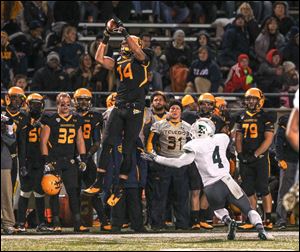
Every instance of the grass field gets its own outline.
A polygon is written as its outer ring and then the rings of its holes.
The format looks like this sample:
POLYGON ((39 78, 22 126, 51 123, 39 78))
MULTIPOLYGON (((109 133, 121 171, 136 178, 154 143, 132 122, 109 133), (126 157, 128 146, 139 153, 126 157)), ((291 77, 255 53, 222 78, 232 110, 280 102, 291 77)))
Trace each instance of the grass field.
POLYGON ((229 251, 244 250, 294 250, 299 251, 299 231, 287 232, 272 232, 275 239, 272 241, 260 241, 257 237, 256 232, 247 232, 237 233, 236 241, 226 241, 226 233, 213 232, 185 233, 171 233, 149 234, 75 234, 53 235, 44 235, 46 236, 37 235, 1 236, 1 251, 41 250, 46 251, 60 250, 65 251, 73 251, 71 250, 84 251, 96 250, 115 251, 127 250, 131 251, 160 250, 225 250, 229 251))

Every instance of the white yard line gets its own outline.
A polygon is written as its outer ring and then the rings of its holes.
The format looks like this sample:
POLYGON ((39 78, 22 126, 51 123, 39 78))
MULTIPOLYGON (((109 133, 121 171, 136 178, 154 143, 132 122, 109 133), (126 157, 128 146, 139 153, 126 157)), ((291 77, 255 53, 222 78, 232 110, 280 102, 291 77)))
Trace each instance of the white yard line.
MULTIPOLYGON (((160 233, 154 234, 150 233, 142 234, 71 234, 49 235, 1 235, 1 239, 15 239, 13 240, 22 239, 65 239, 90 238, 94 238, 96 239, 101 238, 101 240, 105 239, 109 240, 127 238, 198 238, 196 237, 203 238, 218 239, 222 238, 226 239, 227 234, 218 232, 219 233, 208 232, 210 233, 160 233)), ((283 237, 281 236, 288 237, 299 238, 299 234, 298 230, 293 232, 270 232, 274 237, 276 241, 276 237, 283 237)), ((246 238, 253 239, 257 239, 257 232, 242 232, 236 234, 236 240, 246 238)))

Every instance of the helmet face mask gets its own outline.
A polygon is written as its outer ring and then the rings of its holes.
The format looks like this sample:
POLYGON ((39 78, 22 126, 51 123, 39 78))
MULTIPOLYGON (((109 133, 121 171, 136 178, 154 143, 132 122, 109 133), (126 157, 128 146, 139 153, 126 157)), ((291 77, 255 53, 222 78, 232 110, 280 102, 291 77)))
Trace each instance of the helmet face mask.
POLYGON ((210 101, 201 101, 199 104, 199 110, 201 115, 211 115, 214 109, 214 103, 210 101))
POLYGON ((28 104, 29 110, 32 115, 40 116, 44 110, 44 102, 39 100, 30 100, 28 104))
POLYGON ((74 94, 74 104, 77 112, 86 112, 90 110, 92 106, 92 101, 91 103, 92 97, 92 93, 87 89, 84 88, 80 88, 76 90, 74 94))
POLYGON ((252 112, 255 112, 257 110, 258 104, 259 99, 257 97, 251 96, 249 96, 245 98, 245 105, 248 110, 252 112))
POLYGON ((10 102, 9 106, 14 109, 18 110, 23 106, 25 99, 22 95, 14 94, 9 96, 10 102))
POLYGON ((78 97, 77 99, 76 97, 75 107, 76 105, 76 110, 79 112, 85 112, 90 110, 91 106, 91 98, 85 97, 78 97))

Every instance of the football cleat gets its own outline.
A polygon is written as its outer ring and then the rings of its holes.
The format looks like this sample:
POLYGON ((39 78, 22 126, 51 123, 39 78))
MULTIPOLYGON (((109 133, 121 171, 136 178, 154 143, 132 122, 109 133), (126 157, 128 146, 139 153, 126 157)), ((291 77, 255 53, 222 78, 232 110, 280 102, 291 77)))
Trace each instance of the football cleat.
POLYGON ((273 228, 273 224, 270 220, 266 220, 264 224, 264 228, 269 229, 269 230, 273 228))
POLYGON ((274 240, 274 238, 271 234, 267 233, 264 229, 263 231, 259 232, 258 236, 260 239, 261 240, 274 240))
POLYGON ((84 194, 89 195, 87 196, 92 196, 102 191, 100 190, 102 189, 93 186, 92 184, 92 186, 84 190, 83 189, 84 194))
POLYGON ((228 240, 234 240, 236 235, 236 232, 237 224, 235 220, 232 220, 229 225, 229 227, 228 225, 229 229, 227 237, 228 240))
POLYGON ((126 229, 129 228, 129 224, 127 223, 126 223, 122 225, 122 229, 126 229))
POLYGON ((80 225, 82 226, 76 227, 74 227, 74 232, 76 232, 85 233, 90 231, 87 227, 80 225))
POLYGON ((52 232, 57 233, 61 233, 62 232, 62 228, 59 226, 55 226, 52 228, 52 232))
POLYGON ((52 228, 50 228, 44 223, 39 224, 36 228, 36 232, 48 232, 52 231, 52 228))
POLYGON ((209 224, 206 222, 200 222, 199 224, 201 225, 199 226, 205 229, 213 229, 213 226, 209 224))
POLYGON ((26 233, 27 231, 25 227, 25 224, 23 223, 21 223, 17 225, 16 230, 17 233, 26 233))
POLYGON ((245 224, 237 227, 240 229, 245 230, 253 229, 254 227, 254 225, 247 223, 245 224))
POLYGON ((201 227, 199 223, 192 225, 192 230, 200 230, 201 228, 201 227))
POLYGON ((112 229, 112 225, 109 223, 105 225, 101 225, 100 230, 101 231, 111 231, 112 229))

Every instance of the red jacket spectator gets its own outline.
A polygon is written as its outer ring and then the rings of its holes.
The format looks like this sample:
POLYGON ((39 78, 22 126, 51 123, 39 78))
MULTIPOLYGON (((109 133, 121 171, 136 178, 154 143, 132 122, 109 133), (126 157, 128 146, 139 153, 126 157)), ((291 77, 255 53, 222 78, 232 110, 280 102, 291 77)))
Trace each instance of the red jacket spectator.
POLYGON ((251 88, 251 84, 253 81, 252 73, 252 69, 248 66, 249 64, 249 59, 248 55, 244 54, 240 54, 238 58, 238 63, 233 66, 232 66, 224 85, 225 85, 224 92, 232 93, 235 92, 243 92, 251 88))

